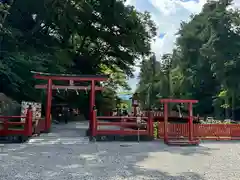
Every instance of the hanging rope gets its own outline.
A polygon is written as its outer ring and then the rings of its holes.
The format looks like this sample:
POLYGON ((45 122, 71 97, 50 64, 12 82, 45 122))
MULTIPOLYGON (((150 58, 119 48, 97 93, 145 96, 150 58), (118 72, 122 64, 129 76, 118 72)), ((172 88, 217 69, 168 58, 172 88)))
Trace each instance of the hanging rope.
POLYGON ((68 89, 66 87, 65 92, 66 97, 68 94, 68 89))
POLYGON ((69 86, 74 86, 74 81, 73 80, 69 80, 69 86))
POLYGON ((79 94, 78 90, 75 90, 77 95, 79 95, 79 94))

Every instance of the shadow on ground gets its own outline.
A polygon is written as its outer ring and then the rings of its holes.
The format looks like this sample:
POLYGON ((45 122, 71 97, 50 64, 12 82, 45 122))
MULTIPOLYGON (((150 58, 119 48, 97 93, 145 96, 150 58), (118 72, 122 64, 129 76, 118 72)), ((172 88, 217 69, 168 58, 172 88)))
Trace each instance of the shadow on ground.
POLYGON ((83 134, 84 127, 73 128, 70 125, 64 128, 60 126, 53 130, 53 134, 40 136, 43 140, 40 146, 37 141, 36 144, 8 144, 2 147, 0 154, 0 180, 12 180, 17 178, 19 180, 50 180, 75 179, 118 180, 139 180, 143 179, 160 180, 204 180, 203 173, 207 169, 201 169, 202 167, 194 169, 192 162, 196 166, 201 164, 200 160, 204 157, 210 157, 214 152, 220 150, 216 148, 210 148, 203 145, 195 147, 169 147, 165 145, 160 141, 134 143, 114 142, 91 142, 84 144, 73 139, 80 139, 79 135, 83 134), (68 144, 63 143, 68 140, 68 144))
MULTIPOLYGON (((167 154, 161 154, 161 147, 153 149, 148 149, 155 147, 148 143, 138 144, 125 144, 121 147, 119 143, 93 143, 91 144, 82 146, 74 144, 66 146, 67 145, 54 145, 56 144, 41 146, 26 146, 21 148, 9 149, 1 159, 0 171, 1 169, 0 179, 2 180, 6 179, 11 180, 11 178, 16 176, 18 177, 23 177, 18 180, 27 179, 35 180, 40 179, 54 180, 69 179, 98 179, 111 180, 122 179, 127 180, 134 179, 143 179, 162 180, 160 179, 169 180, 167 179, 176 180, 203 180, 204 178, 196 172, 190 172, 190 169, 185 172, 181 170, 180 166, 181 166, 183 162, 175 162, 174 168, 180 168, 180 169, 164 168, 165 171, 161 170, 161 166, 170 165, 171 162, 161 162, 161 157, 167 154), (7 173, 7 169, 14 169, 15 174, 11 177, 7 173), (160 158, 152 164, 153 158, 160 158), (150 162, 143 162, 150 158, 150 162), (156 153, 158 157, 154 157, 154 153, 156 153)), ((176 153, 182 153, 183 149, 174 148, 175 150, 167 151, 167 147, 164 151, 169 154, 176 153)), ((199 150, 191 150, 195 153, 199 153, 199 150)), ((192 153, 189 152, 186 154, 190 155, 192 153)), ((207 150, 206 148, 201 151, 207 150)))

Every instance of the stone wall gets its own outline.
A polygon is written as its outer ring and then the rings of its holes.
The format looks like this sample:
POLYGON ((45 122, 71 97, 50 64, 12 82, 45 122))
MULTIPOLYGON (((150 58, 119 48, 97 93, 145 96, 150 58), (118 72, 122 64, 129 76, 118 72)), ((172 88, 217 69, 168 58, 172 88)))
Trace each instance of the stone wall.
POLYGON ((17 102, 6 96, 5 94, 1 93, 0 94, 0 115, 5 116, 15 116, 13 115, 19 116, 21 112, 21 105, 17 102))

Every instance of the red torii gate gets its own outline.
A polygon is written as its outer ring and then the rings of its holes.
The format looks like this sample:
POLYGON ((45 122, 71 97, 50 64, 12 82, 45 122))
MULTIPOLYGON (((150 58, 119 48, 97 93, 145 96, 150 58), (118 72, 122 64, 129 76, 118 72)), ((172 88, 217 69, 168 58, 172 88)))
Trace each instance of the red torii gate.
POLYGON ((103 87, 96 86, 95 83, 96 82, 104 81, 108 80, 109 76, 107 75, 83 75, 63 74, 55 74, 39 72, 31 71, 34 75, 34 78, 37 79, 43 80, 47 80, 47 84, 34 85, 36 89, 47 89, 47 96, 46 109, 45 126, 45 130, 47 133, 50 129, 51 123, 51 116, 52 96, 52 90, 55 89, 63 89, 84 90, 90 90, 90 113, 89 111, 90 117, 89 126, 89 130, 91 130, 92 126, 92 115, 95 104, 95 91, 99 90, 103 90, 103 87), (54 86, 53 81, 65 81, 74 82, 85 81, 83 82, 90 81, 91 83, 90 88, 87 86, 74 86, 74 84, 64 85, 55 85, 54 86))
POLYGON ((195 140, 193 136, 193 106, 192 108, 193 103, 198 103, 198 100, 194 100, 180 99, 161 99, 160 102, 164 104, 164 141, 166 144, 179 145, 184 145, 182 144, 189 145, 195 145, 199 144, 199 140, 195 140), (188 104, 188 108, 189 114, 188 119, 189 117, 188 124, 188 130, 189 132, 188 137, 188 141, 183 141, 179 140, 175 141, 177 140, 170 141, 168 135, 168 104, 171 103, 184 103, 188 104))

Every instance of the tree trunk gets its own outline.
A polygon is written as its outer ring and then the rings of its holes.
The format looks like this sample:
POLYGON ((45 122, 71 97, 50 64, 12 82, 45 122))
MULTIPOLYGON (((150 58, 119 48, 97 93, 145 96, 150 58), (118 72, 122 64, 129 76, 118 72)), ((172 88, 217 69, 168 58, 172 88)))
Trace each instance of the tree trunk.
POLYGON ((231 104, 232 108, 231 106, 232 116, 231 115, 233 121, 234 119, 235 121, 235 111, 234 113, 235 107, 235 93, 236 92, 232 91, 232 97, 231 102, 232 106, 231 104))
MULTIPOLYGON (((229 107, 226 107, 225 110, 225 119, 229 119, 229 107)), ((229 105, 229 99, 227 95, 225 98, 225 105, 229 105)))

